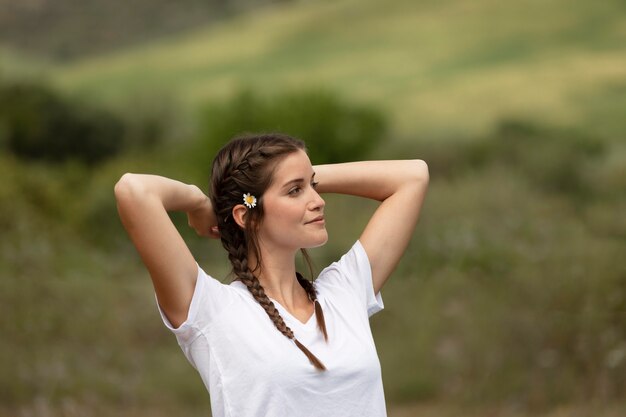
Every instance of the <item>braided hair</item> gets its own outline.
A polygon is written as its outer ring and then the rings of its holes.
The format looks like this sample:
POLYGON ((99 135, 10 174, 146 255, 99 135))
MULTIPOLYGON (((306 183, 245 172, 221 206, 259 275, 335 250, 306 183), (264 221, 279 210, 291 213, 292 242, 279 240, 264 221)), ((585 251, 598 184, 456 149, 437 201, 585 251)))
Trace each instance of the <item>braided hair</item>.
MULTIPOLYGON (((322 370, 326 369, 319 359, 297 340, 293 332, 286 324, 274 304, 267 295, 254 272, 262 266, 261 253, 257 236, 259 226, 263 217, 263 193, 270 186, 275 168, 284 157, 299 150, 306 150, 304 142, 282 134, 262 134, 253 136, 242 136, 233 139, 220 150, 213 162, 211 177, 211 187, 210 198, 217 217, 222 244, 227 251, 234 275, 245 285, 254 298, 262 307, 277 329, 303 352, 317 369, 322 370), (245 218, 245 227, 240 227, 232 217, 232 208, 241 203, 242 193, 249 193, 257 197, 257 205, 254 210, 249 210, 245 218), (258 261, 253 271, 248 264, 248 255, 250 251, 258 261)), ((297 280, 306 292, 308 297, 314 304, 318 327, 327 341, 327 333, 323 314, 313 282, 306 279, 297 272, 297 280)), ((302 249, 306 262, 310 264, 308 254, 302 249)))

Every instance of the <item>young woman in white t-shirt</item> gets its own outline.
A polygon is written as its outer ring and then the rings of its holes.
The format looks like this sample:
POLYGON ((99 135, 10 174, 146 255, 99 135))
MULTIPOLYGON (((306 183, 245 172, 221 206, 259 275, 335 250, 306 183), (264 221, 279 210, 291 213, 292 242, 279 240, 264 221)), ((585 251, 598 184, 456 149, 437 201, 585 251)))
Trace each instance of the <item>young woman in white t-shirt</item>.
POLYGON ((186 357, 199 373, 210 394, 213 417, 268 416, 382 416, 386 415, 380 366, 369 326, 369 316, 383 308, 380 290, 400 260, 413 233, 427 189, 429 177, 427 165, 423 160, 373 161, 312 166, 302 141, 280 134, 266 134, 233 139, 217 154, 212 167, 210 199, 197 187, 159 176, 125 173, 114 188, 120 216, 153 281, 159 310, 166 325, 173 331, 186 357), (328 239, 324 217, 324 202, 319 193, 348 194, 381 201, 356 243, 341 259, 324 269, 313 283, 296 272, 295 258, 298 251, 323 245, 328 239), (190 224, 201 236, 220 238, 230 260, 235 280, 224 285, 202 271, 166 212, 186 211, 190 224))

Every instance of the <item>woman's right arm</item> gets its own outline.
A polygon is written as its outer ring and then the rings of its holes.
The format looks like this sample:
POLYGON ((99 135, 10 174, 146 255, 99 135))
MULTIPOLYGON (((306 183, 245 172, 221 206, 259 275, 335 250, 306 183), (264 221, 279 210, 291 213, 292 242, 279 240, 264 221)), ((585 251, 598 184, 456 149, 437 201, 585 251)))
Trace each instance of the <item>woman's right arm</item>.
POLYGON ((160 176, 128 173, 122 176, 115 186, 115 195, 120 218, 151 276, 160 307, 174 327, 180 326, 186 319, 193 294, 198 271, 196 261, 176 228, 168 216, 167 211, 183 211, 188 213, 190 225, 201 235, 209 237, 218 237, 215 216, 209 199, 198 187, 160 176))

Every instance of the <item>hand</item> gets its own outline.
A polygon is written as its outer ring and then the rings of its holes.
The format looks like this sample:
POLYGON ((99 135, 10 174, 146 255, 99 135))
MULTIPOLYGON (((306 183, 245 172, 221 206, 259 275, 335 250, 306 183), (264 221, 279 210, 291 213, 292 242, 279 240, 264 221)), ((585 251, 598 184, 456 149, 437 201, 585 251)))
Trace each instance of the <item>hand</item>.
POLYGON ((188 222, 189 226, 193 228, 199 236, 218 239, 220 235, 217 224, 217 219, 211 205, 210 201, 207 197, 199 208, 187 212, 188 222))

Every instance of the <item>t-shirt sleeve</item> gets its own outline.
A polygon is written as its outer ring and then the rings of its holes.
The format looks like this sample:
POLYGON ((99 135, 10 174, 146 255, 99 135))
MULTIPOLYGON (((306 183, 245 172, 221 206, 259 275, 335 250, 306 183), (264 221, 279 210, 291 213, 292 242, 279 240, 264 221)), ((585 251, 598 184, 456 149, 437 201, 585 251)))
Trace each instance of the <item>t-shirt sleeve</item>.
POLYGON ((158 309, 163 322, 168 329, 174 333, 181 347, 190 345, 202 332, 206 330, 215 316, 228 304, 232 301, 232 289, 205 273, 199 265, 198 268, 198 273, 194 291, 186 320, 180 326, 176 328, 172 325, 164 313, 159 304, 158 299, 155 294, 158 309))
POLYGON ((357 241, 348 252, 342 256, 340 260, 332 264, 328 267, 320 274, 319 285, 324 285, 339 286, 346 289, 355 295, 370 317, 374 314, 382 310, 384 306, 380 292, 374 295, 371 267, 368 256, 360 241, 357 241))

